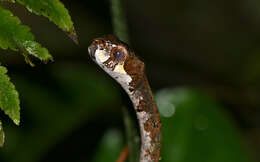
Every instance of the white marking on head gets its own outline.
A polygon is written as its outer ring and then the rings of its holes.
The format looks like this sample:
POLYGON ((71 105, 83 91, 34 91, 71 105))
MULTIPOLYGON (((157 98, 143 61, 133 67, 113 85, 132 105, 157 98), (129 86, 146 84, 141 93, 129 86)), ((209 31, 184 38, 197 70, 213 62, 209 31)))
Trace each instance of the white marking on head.
POLYGON ((109 59, 110 57, 110 56, 105 50, 101 50, 97 49, 95 52, 95 57, 97 62, 99 63, 103 63, 109 59))
POLYGON ((123 87, 124 88, 127 90, 130 88, 130 85, 129 85, 132 80, 132 79, 127 73, 123 73, 117 72, 115 70, 113 71, 111 72, 113 73, 110 73, 111 76, 115 78, 116 78, 116 79, 123 87))
POLYGON ((116 80, 121 83, 125 83, 127 87, 124 87, 128 89, 131 87, 129 85, 132 80, 132 79, 126 72, 124 68, 124 64, 119 64, 117 65, 116 65, 113 71, 113 74, 111 75, 115 76, 116 80))
POLYGON ((124 64, 120 64, 116 65, 116 66, 114 70, 114 72, 116 72, 122 74, 127 74, 125 70, 124 69, 124 64))

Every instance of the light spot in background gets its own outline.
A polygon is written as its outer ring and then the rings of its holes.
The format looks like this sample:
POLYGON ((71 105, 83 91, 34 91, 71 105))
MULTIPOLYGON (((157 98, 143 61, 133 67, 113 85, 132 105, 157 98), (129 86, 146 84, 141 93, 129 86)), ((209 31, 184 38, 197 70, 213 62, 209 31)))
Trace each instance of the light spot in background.
POLYGON ((177 105, 185 98, 185 94, 179 92, 183 92, 182 91, 170 89, 163 89, 157 93, 155 97, 158 107, 160 114, 164 117, 169 117, 173 116, 176 110, 177 105))
POLYGON ((157 103, 158 105, 160 114, 165 117, 170 117, 175 113, 175 109, 174 105, 169 102, 159 102, 157 103))

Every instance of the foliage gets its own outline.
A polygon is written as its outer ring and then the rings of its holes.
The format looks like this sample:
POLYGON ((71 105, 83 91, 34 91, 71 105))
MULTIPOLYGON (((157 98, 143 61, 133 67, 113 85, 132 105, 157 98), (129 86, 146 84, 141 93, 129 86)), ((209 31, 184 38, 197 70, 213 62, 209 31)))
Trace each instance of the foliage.
POLYGON ((240 134, 228 117, 228 115, 224 112, 222 107, 213 102, 209 97, 198 91, 186 88, 181 89, 165 89, 158 92, 156 96, 163 123, 162 130, 164 139, 162 157, 162 162, 173 162, 171 161, 186 162, 192 161, 197 162, 216 162, 220 161, 225 162, 250 162, 247 151, 244 148, 240 134))
POLYGON ((20 104, 18 94, 14 86, 10 81, 9 77, 6 75, 7 69, 1 66, 0 67, 0 105, 1 109, 13 120, 15 124, 19 125, 20 119, 20 104))
POLYGON ((73 23, 71 20, 71 18, 68 11, 64 6, 59 0, 17 0, 17 2, 23 5, 30 11, 38 15, 42 15, 46 17, 51 21, 53 22, 65 32, 76 42, 77 42, 77 36, 74 28, 73 23))
POLYGON ((46 48, 42 48, 40 44, 34 41, 34 37, 32 33, 29 32, 29 27, 20 24, 20 20, 17 17, 13 16, 11 12, 0 7, 0 31, 1 29, 0 38, 0 47, 4 49, 8 49, 9 48, 16 51, 18 50, 22 51, 24 55, 32 55, 36 57, 41 60, 46 61, 51 59, 52 57, 46 48))
MULTIPOLYGON (((34 66, 29 56, 33 56, 45 62, 52 59, 51 55, 46 48, 42 47, 39 43, 34 40, 34 35, 30 32, 30 28, 26 25, 22 25, 18 17, 14 16, 10 11, 5 9, 0 6, 0 48, 5 49, 10 49, 16 51, 20 51, 24 56, 26 62, 33 66, 34 66)), ((67 10, 62 3, 58 0, 48 0, 50 1, 42 0, 18 0, 18 2, 26 7, 30 11, 32 11, 38 15, 42 15, 48 18, 61 28, 62 30, 66 32, 75 40, 76 38, 76 34, 74 29, 73 24, 67 10)), ((0 67, 0 108, 18 125, 20 121, 20 107, 19 102, 18 93, 15 89, 14 85, 10 81, 10 80, 6 74, 7 69, 1 66, 0 67)), ((14 0, 10 2, 14 2, 14 0)))
MULTIPOLYGON (((0 151, 0 161, 5 161, 2 159, 7 159, 8 162, 31 162, 40 161, 42 157, 55 147, 59 143, 70 136, 74 132, 82 126, 82 123, 87 123, 96 118, 103 118, 98 115, 104 113, 112 115, 113 110, 120 106, 118 89, 110 86, 114 82, 96 74, 96 73, 87 66, 71 66, 73 65, 63 64, 58 64, 50 65, 48 69, 51 72, 50 77, 59 85, 60 90, 54 89, 47 85, 43 86, 34 77, 30 76, 15 75, 11 76, 16 80, 16 87, 23 93, 22 100, 26 105, 26 110, 23 114, 27 125, 20 129, 14 128, 10 126, 6 126, 5 131, 8 135, 6 142, 8 146, 1 150, 0 151), (102 109, 104 107, 108 108, 106 110, 102 109), (99 100, 103 102, 96 102, 99 100)), ((71 151, 83 148, 91 144, 90 136, 96 132, 99 128, 95 126, 95 131, 90 133, 87 129, 87 133, 82 135, 85 139, 84 141, 76 142, 77 138, 74 138, 75 147, 65 149, 71 151)), ((86 158, 85 152, 84 154, 77 155, 86 158)))

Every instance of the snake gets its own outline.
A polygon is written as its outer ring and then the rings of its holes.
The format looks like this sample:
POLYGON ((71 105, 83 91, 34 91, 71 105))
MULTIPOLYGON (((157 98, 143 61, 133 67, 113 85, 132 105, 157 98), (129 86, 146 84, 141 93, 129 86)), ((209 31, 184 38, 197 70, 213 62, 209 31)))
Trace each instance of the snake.
POLYGON ((109 75, 120 84, 131 100, 136 113, 139 125, 141 140, 140 158, 139 162, 157 162, 162 158, 160 157, 161 151, 161 123, 157 105, 155 101, 148 81, 145 72, 145 65, 143 61, 137 57, 133 49, 113 35, 107 35, 94 39, 88 48, 89 55, 95 63, 99 66, 109 75))

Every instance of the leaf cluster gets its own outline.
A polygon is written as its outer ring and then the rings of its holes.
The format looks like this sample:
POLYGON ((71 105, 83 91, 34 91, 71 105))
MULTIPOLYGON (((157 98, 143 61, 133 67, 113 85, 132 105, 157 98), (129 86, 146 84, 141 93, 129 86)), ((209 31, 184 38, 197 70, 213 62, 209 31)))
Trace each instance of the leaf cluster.
MULTIPOLYGON (((11 11, 3 8, 0 1, 0 48, 5 50, 9 49, 15 51, 19 51, 24 57, 26 62, 33 66, 35 64, 31 61, 31 57, 34 57, 42 61, 46 62, 52 60, 53 58, 48 49, 44 47, 39 43, 35 39, 33 33, 30 32, 30 27, 22 24, 19 18, 13 15, 11 11)), ((77 36, 70 16, 68 10, 64 6, 59 0, 10 0, 7 2, 14 3, 18 3, 24 6, 31 12, 38 15, 41 15, 47 18, 65 32, 77 43, 77 36)), ((7 70, 4 66, 0 66, 0 107, 13 121, 18 126, 20 122, 20 104, 18 92, 16 90, 14 85, 10 81, 10 79, 7 75, 7 70)), ((2 146, 4 142, 4 134, 2 124, 0 126, 0 145, 2 146)))

